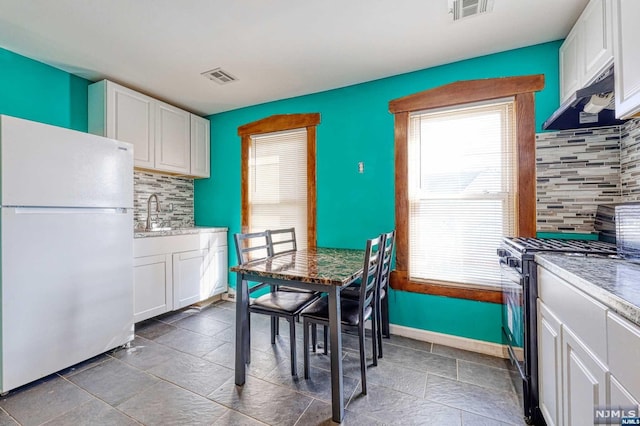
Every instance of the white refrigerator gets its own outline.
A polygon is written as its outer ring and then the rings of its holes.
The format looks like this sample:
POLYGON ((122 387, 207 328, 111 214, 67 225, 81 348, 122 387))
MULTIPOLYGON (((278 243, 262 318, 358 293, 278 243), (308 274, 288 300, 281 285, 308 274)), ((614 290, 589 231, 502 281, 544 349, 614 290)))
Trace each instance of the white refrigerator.
POLYGON ((0 392, 5 392, 127 343, 133 338, 133 148, 131 144, 84 133, 7 116, 0 114, 0 257, 0 309, 1 313, 0 358, 0 392))

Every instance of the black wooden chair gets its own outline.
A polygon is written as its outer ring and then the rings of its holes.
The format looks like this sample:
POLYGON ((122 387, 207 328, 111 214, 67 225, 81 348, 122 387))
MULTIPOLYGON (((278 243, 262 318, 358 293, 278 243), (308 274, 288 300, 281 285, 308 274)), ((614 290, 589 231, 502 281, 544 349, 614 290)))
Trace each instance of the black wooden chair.
MULTIPOLYGON (((376 317, 377 323, 376 331, 378 343, 378 357, 383 358, 382 337, 390 338, 389 328, 388 295, 389 283, 393 250, 395 245, 395 240, 396 230, 390 232, 381 234, 383 252, 382 254, 383 258, 380 265, 379 275, 379 290, 375 302, 376 317)), ((359 298, 360 286, 358 282, 341 291, 341 297, 356 300, 359 298)))
MULTIPOLYGON (((341 327, 356 327, 358 331, 361 375, 362 383, 362 393, 367 394, 366 378, 365 333, 365 321, 375 314, 374 306, 376 294, 378 289, 379 265, 382 258, 381 254, 382 244, 381 237, 377 237, 367 241, 363 270, 363 275, 361 279, 359 300, 341 299, 341 327)), ((329 321, 328 297, 322 297, 300 313, 303 320, 304 350, 304 375, 307 380, 309 376, 309 347, 310 327, 315 324, 320 324, 324 326, 325 334, 325 343, 329 321)), ((374 334, 372 340, 373 364, 377 366, 376 322, 374 317, 372 324, 374 334)))
POLYGON ((378 322, 377 326, 378 350, 379 357, 383 358, 382 337, 390 338, 389 325, 389 318, 388 297, 390 277, 393 249, 394 251, 396 236, 396 230, 382 235, 383 241, 382 257, 379 270, 379 289, 376 298, 376 309, 377 313, 376 318, 378 322))
MULTIPOLYGON (((275 338, 278 327, 278 318, 285 318, 290 324, 291 371, 293 376, 297 376, 297 364, 295 330, 295 319, 304 308, 319 298, 319 294, 288 291, 279 291, 276 286, 270 286, 269 292, 254 299, 248 306, 249 315, 246 320, 246 328, 250 334, 250 313, 263 314, 271 317, 271 342, 275 345, 275 338)), ((255 233, 234 235, 238 262, 242 264, 252 261, 263 260, 273 255, 273 249, 271 245, 271 237, 268 231, 255 233)), ((250 288, 250 293, 269 284, 260 283, 250 288)), ((245 359, 250 360, 249 350, 245 359)), ((245 347, 249 348, 248 341, 245 347)))

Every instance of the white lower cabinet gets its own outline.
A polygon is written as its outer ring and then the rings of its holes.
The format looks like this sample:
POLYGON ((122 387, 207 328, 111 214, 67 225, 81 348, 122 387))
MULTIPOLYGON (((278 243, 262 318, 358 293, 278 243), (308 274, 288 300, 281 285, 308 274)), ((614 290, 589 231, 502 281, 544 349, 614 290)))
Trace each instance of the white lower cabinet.
POLYGON ((548 426, 562 425, 561 397, 562 393, 562 358, 561 325, 559 320, 546 306, 539 298, 538 300, 538 338, 540 343, 538 347, 539 351, 538 363, 539 367, 539 406, 548 426))
POLYGON ((205 299, 212 296, 212 287, 211 272, 212 266, 210 262, 209 249, 203 249, 173 254, 174 288, 174 308, 179 309, 205 299))
POLYGON ((138 322, 172 310, 176 310, 227 291, 227 232, 202 232, 195 234, 138 238, 134 239, 134 321, 138 322))
POLYGON ((539 298, 538 303, 538 344, 540 408, 547 425, 593 425, 596 407, 638 407, 640 399, 640 370, 636 367, 640 356, 640 328, 611 311, 605 306, 557 275, 542 267, 538 267, 539 298))
POLYGON ((173 310, 172 271, 172 266, 170 256, 163 254, 158 255, 138 257, 134 258, 134 322, 138 322, 161 314, 173 310))
POLYGON ((593 424, 595 408, 608 405, 608 394, 607 390, 608 370, 605 364, 568 328, 563 326, 562 330, 563 372, 563 394, 564 424, 578 426, 593 424))

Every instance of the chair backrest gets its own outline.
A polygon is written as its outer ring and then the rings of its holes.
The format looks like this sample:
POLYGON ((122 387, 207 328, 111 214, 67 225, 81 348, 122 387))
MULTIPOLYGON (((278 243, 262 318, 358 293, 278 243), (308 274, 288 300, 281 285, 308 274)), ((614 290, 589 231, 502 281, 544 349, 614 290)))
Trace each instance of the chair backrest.
POLYGON ((365 252, 365 256, 359 296, 360 312, 362 317, 366 308, 370 306, 378 290, 379 269, 379 265, 382 258, 383 241, 381 235, 375 238, 367 240, 365 252))
POLYGON ((395 244, 396 231, 394 230, 390 232, 381 234, 382 241, 381 260, 379 270, 379 289, 387 289, 389 285, 389 281, 391 269, 392 257, 393 251, 395 244))
POLYGON ((272 248, 270 242, 270 237, 268 231, 262 231, 264 232, 246 233, 238 233, 234 234, 234 239, 236 248, 236 252, 239 264, 244 264, 251 261, 262 260, 272 256, 272 248))
POLYGON ((284 253, 293 252, 297 251, 297 247, 295 230, 294 226, 290 228, 279 229, 273 230, 268 230, 269 236, 269 242, 271 245, 273 255, 284 253))

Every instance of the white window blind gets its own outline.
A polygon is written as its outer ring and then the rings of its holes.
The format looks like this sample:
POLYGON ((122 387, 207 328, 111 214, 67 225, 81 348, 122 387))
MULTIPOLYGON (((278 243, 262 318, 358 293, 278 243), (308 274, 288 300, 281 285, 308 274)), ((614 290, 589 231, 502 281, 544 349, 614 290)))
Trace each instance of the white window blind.
POLYGON ((250 214, 249 224, 251 232, 257 232, 269 229, 295 227, 297 244, 299 249, 306 248, 307 244, 307 133, 305 128, 296 130, 252 136, 249 157, 248 193, 250 214))
POLYGON ((447 109, 418 112, 410 116, 408 164, 409 200, 409 272, 411 281, 433 280, 472 286, 500 286, 500 270, 495 251, 504 235, 514 235, 516 219, 516 174, 514 104, 512 99, 503 99, 492 103, 474 104, 447 109))

